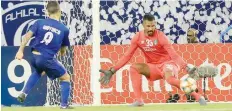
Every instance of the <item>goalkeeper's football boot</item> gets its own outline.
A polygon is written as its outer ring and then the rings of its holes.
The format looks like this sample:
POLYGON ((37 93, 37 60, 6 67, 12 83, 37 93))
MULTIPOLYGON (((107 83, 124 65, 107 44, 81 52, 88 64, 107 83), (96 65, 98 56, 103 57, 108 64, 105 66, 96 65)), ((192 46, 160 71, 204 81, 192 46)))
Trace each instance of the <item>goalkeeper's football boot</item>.
POLYGON ((144 106, 144 102, 142 101, 135 101, 135 102, 130 105, 130 106, 135 107, 139 107, 144 106))
POLYGON ((200 105, 207 105, 207 104, 205 99, 202 95, 198 101, 200 105))
POLYGON ((21 103, 23 103, 25 101, 26 97, 27 96, 23 93, 21 93, 17 98, 17 100, 21 103))
POLYGON ((169 103, 177 103, 180 98, 181 97, 177 94, 173 94, 175 95, 170 94, 170 96, 167 100, 166 102, 169 103))

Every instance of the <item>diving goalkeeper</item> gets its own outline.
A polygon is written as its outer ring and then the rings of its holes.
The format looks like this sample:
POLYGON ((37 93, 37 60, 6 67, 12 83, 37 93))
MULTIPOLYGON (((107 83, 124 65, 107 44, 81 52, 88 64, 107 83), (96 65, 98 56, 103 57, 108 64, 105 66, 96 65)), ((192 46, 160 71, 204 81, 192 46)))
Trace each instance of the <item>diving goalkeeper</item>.
MULTIPOLYGON (((105 74, 101 77, 99 81, 103 84, 108 84, 113 74, 122 67, 130 60, 137 48, 138 48, 143 52, 146 59, 146 63, 136 63, 132 65, 131 64, 130 71, 132 84, 134 91, 135 99, 136 99, 134 103, 132 103, 132 106, 143 106, 144 104, 143 100, 141 96, 142 82, 140 78, 141 75, 144 75, 148 80, 153 81, 161 79, 165 79, 169 84, 176 87, 180 89, 180 80, 176 78, 180 69, 186 69, 188 73, 194 73, 197 71, 193 71, 189 68, 187 63, 179 56, 173 48, 166 35, 162 32, 156 29, 154 16, 149 14, 145 14, 143 18, 143 24, 144 30, 137 32, 135 36, 132 38, 130 47, 129 48, 123 57, 121 58, 120 59, 116 65, 112 67, 108 70, 104 70, 100 69, 99 71, 105 74)), ((191 95, 195 97, 198 102, 202 105, 206 105, 206 101, 204 97, 195 92, 192 92, 191 95)))

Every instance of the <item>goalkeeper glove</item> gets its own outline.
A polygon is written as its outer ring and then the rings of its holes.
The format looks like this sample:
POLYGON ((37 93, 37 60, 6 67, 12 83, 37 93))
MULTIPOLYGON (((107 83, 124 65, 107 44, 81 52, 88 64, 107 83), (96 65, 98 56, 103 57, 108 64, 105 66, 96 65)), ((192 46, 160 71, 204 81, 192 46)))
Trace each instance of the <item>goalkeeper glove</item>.
POLYGON ((104 70, 100 69, 99 72, 101 72, 105 75, 103 76, 99 79, 99 81, 102 85, 103 84, 108 84, 109 83, 112 76, 116 71, 112 68, 108 70, 104 70))

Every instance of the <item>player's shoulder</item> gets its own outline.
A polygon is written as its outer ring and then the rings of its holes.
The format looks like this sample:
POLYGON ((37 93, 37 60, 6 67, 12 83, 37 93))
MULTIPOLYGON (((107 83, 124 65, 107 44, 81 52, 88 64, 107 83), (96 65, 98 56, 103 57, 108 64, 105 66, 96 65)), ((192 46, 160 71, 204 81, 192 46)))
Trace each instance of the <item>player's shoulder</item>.
POLYGON ((155 32, 157 34, 155 34, 160 42, 162 44, 166 44, 170 43, 170 40, 169 39, 163 31, 156 29, 155 32))
POLYGON ((61 27, 65 29, 69 29, 60 21, 54 20, 55 19, 47 18, 49 19, 44 19, 44 22, 48 22, 49 24, 53 24, 53 25, 61 27))
POLYGON ((62 23, 60 21, 60 26, 64 29, 62 30, 69 31, 68 27, 62 23))
POLYGON ((143 31, 139 31, 135 33, 133 38, 136 39, 138 39, 143 33, 143 31))
POLYGON ((167 38, 166 34, 162 31, 157 29, 155 31, 155 36, 158 36, 158 38, 167 38))
POLYGON ((156 29, 155 32, 157 35, 164 36, 166 34, 164 32, 158 29, 156 29))
POLYGON ((38 24, 38 25, 42 25, 50 23, 48 19, 39 19, 34 22, 38 24))
POLYGON ((65 30, 68 31, 69 31, 68 27, 63 24, 65 30))
POLYGON ((137 31, 135 34, 136 37, 139 38, 143 36, 144 36, 144 30, 139 30, 141 31, 137 31))
POLYGON ((135 34, 135 36, 140 36, 143 31, 137 31, 135 34))
POLYGON ((139 41, 140 31, 139 31, 134 33, 130 36, 132 37, 131 40, 132 43, 137 43, 138 39, 139 41))
POLYGON ((38 20, 34 20, 33 23, 33 24, 37 23, 35 24, 39 24, 45 19, 36 19, 38 20))
POLYGON ((137 31, 134 36, 133 39, 137 41, 138 40, 144 38, 144 34, 145 36, 144 31, 145 30, 139 30, 141 31, 137 31))
POLYGON ((46 19, 39 19, 35 22, 40 23, 45 23, 49 21, 46 19))

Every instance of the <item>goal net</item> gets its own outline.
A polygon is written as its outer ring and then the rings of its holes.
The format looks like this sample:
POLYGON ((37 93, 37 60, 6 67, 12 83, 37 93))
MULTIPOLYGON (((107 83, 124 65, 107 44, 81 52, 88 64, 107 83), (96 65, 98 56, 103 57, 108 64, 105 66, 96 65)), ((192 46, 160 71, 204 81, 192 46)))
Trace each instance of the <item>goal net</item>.
MULTIPOLYGON (((88 58, 92 58, 92 46, 91 48, 92 42, 92 16, 91 1, 87 0, 83 1, 68 0, 70 1, 59 1, 62 12, 62 16, 61 20, 70 30, 69 39, 72 46, 68 48, 68 49, 65 56, 61 57, 62 56, 57 56, 57 59, 64 65, 67 70, 68 74, 72 75, 71 76, 71 87, 70 103, 74 105, 77 104, 82 104, 86 103, 91 104, 92 98, 91 92, 89 92, 90 77, 89 76, 91 70, 90 69, 90 63, 88 58), (79 72, 81 73, 76 73, 79 72)), ((52 81, 48 79, 47 86, 47 94, 45 106, 56 105, 60 105, 60 86, 59 82, 61 81, 57 80, 59 79, 52 81)))
MULTIPOLYGON (((72 77, 72 86, 71 103, 80 104, 96 105, 105 104, 128 104, 134 102, 133 90, 129 74, 129 68, 131 64, 145 62, 143 55, 140 50, 137 50, 129 62, 122 68, 113 77, 109 85, 103 86, 99 84, 98 79, 100 77, 99 68, 107 69, 114 65, 125 53, 129 46, 131 38, 137 31, 142 30, 142 18, 145 13, 150 13, 154 15, 157 23, 156 28, 164 32, 169 38, 178 54, 186 61, 191 64, 198 66, 203 64, 212 63, 217 66, 219 73, 216 77, 206 79, 206 95, 209 101, 220 102, 231 102, 232 100, 232 74, 231 70, 232 62, 232 43, 232 30, 226 30, 232 22, 232 10, 230 1, 180 1, 150 1, 152 0, 142 1, 138 0, 134 1, 100 1, 99 4, 95 1, 92 2, 88 1, 81 1, 61 2, 64 4, 66 13, 64 20, 70 28, 70 36, 72 43, 76 45, 72 47, 64 58, 59 58, 65 65, 72 77), (191 28, 197 30, 196 36, 199 40, 200 44, 187 44, 187 31, 191 28), (220 34, 226 31, 222 37, 220 34), (99 5, 99 9, 95 8, 99 5), (222 43, 219 41, 225 41, 222 43), (97 19, 99 16, 100 20, 97 19)), ((165 103, 169 96, 168 92, 180 94, 181 99, 177 102, 187 102, 186 97, 183 92, 171 86, 163 80, 159 80, 151 82, 142 77, 142 84, 143 98, 145 103, 165 103)), ((59 89, 59 81, 48 81, 48 88, 47 105, 59 104, 60 98, 59 89)), ((203 80, 198 80, 198 87, 199 93, 203 94, 203 80)), ((187 76, 182 70, 179 75, 180 80, 187 76)))

